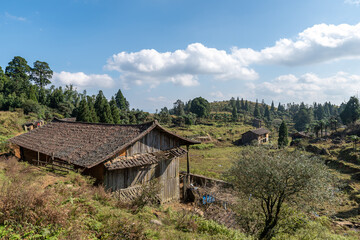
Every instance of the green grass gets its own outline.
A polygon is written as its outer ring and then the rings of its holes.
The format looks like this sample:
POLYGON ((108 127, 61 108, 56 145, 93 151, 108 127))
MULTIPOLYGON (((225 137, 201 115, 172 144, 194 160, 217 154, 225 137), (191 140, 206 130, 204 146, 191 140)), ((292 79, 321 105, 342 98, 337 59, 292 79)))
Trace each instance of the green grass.
MULTIPOLYGON (((205 175, 205 176, 222 179, 222 174, 230 168, 234 160, 237 159, 237 155, 244 148, 236 146, 215 146, 214 148, 208 149, 189 149, 190 163, 190 171, 195 174, 205 175)), ((186 169, 186 157, 182 157, 180 160, 180 170, 185 171, 186 169)))

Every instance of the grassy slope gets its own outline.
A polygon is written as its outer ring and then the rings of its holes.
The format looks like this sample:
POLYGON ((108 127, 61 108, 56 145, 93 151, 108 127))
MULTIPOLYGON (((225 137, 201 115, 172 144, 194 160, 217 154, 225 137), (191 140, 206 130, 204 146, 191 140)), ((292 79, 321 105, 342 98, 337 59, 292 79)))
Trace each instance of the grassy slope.
POLYGON ((21 112, 16 112, 0 111, 0 154, 5 148, 6 144, 6 140, 22 132, 23 132, 22 125, 26 122, 37 120, 35 115, 25 115, 20 111, 21 112))
POLYGON ((132 208, 122 205, 105 192, 102 187, 93 187, 89 180, 79 174, 75 173, 60 177, 33 166, 2 158, 0 162, 0 189, 0 239, 7 239, 249 239, 243 234, 234 230, 230 230, 223 226, 183 211, 175 211, 169 206, 137 208, 133 206, 132 208), (153 220, 161 221, 160 225, 153 220))

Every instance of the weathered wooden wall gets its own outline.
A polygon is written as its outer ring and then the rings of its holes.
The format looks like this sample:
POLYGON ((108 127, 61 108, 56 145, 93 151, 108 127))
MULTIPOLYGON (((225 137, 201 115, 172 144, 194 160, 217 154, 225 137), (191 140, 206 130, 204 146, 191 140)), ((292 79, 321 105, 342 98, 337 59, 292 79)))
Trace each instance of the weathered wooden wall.
POLYGON ((146 166, 123 169, 119 170, 106 171, 104 181, 105 187, 112 190, 114 192, 122 189, 129 188, 133 188, 140 185, 148 182, 153 179, 158 178, 161 186, 160 194, 160 198, 162 202, 166 202, 179 199, 180 192, 179 187, 179 158, 176 158, 168 160, 159 162, 160 163, 146 166))
MULTIPOLYGON (((24 148, 19 148, 22 150, 20 150, 22 155, 22 159, 27 162, 32 163, 35 161, 33 160, 38 160, 38 153, 34 151, 24 148)), ((49 161, 50 157, 44 154, 40 153, 39 156, 39 160, 44 162, 49 161)))
POLYGON ((179 141, 175 138, 168 134, 162 132, 156 129, 154 129, 146 135, 141 139, 132 145, 133 146, 128 147, 126 152, 127 156, 131 156, 139 153, 143 153, 156 152, 162 150, 167 150, 175 147, 179 147, 180 145, 179 141))

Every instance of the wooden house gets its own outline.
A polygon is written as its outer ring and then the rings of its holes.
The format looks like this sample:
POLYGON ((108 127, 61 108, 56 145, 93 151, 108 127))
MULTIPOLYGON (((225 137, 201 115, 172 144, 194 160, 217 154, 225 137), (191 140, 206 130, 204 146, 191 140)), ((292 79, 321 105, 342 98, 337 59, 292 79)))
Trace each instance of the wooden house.
POLYGON ((160 126, 157 121, 135 125, 126 125, 91 123, 74 122, 55 119, 54 121, 34 130, 15 137, 8 140, 14 145, 16 156, 26 161, 43 164, 60 163, 69 164, 76 169, 82 169, 83 173, 94 177, 98 183, 103 183, 106 188, 118 193, 125 198, 131 199, 140 191, 142 184, 146 183, 155 178, 159 180, 161 188, 159 195, 161 202, 165 202, 179 199, 179 157, 188 152, 180 146, 189 146, 198 142, 174 134, 160 126))
POLYGON ((265 143, 269 141, 269 135, 270 131, 264 128, 260 128, 258 129, 250 130, 241 135, 243 136, 242 137, 241 140, 243 144, 249 144, 253 141, 257 141, 260 144, 265 143))

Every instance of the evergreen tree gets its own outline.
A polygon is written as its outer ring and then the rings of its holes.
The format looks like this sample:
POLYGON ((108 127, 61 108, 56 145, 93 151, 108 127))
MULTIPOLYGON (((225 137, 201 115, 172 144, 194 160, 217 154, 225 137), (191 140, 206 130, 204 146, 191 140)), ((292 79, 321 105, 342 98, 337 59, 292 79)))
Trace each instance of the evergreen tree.
POLYGON ((350 99, 347 103, 344 110, 340 113, 340 117, 343 123, 346 124, 352 123, 359 119, 360 115, 360 108, 359 99, 354 96, 350 98, 350 99))
POLYGON ((113 122, 116 124, 120 124, 121 122, 120 115, 120 111, 116 104, 116 101, 114 97, 112 97, 112 98, 109 104, 110 104, 112 116, 113 118, 113 122))
POLYGON ((89 108, 87 102, 85 98, 83 98, 80 102, 76 118, 76 121, 87 122, 91 122, 91 118, 89 108))
POLYGON ((271 120, 271 115, 268 105, 265 105, 265 111, 264 116, 266 120, 270 122, 271 120))
POLYGON ((296 114, 293 119, 293 120, 295 123, 294 128, 299 131, 303 131, 306 130, 306 129, 312 121, 312 116, 311 111, 310 109, 306 109, 305 106, 304 107, 300 107, 300 109, 296 114))
POLYGON ((179 98, 174 104, 174 114, 177 116, 183 116, 185 115, 184 104, 179 98))
POLYGON ((94 105, 94 101, 92 97, 88 96, 87 97, 87 101, 89 109, 90 115, 90 122, 94 122, 95 123, 99 122, 99 119, 96 112, 94 105))
POLYGON ((260 117, 260 113, 258 104, 258 100, 256 100, 256 102, 254 112, 253 114, 255 118, 256 118, 260 117))
POLYGON ((233 97, 231 97, 230 101, 230 105, 232 109, 236 104, 235 98, 233 97))
POLYGON ((325 118, 325 114, 324 109, 322 105, 323 104, 318 104, 316 109, 315 112, 315 113, 317 120, 321 120, 325 118))
POLYGON ((47 105, 46 98, 46 94, 47 96, 46 90, 43 88, 42 87, 39 91, 39 93, 38 102, 43 105, 47 105))
POLYGON ((129 103, 123 95, 120 89, 119 89, 115 96, 116 103, 119 109, 123 111, 125 111, 129 110, 129 103))
POLYGON ((237 113, 238 111, 239 113, 241 108, 241 104, 239 98, 239 97, 237 97, 236 104, 237 113))
POLYGON ((235 123, 237 121, 238 117, 237 110, 236 106, 233 106, 232 113, 232 119, 235 123))
POLYGON ((19 56, 15 56, 13 60, 8 63, 8 65, 5 70, 5 74, 9 77, 9 84, 8 88, 9 93, 15 92, 14 93, 19 96, 21 93, 25 93, 30 85, 29 77, 30 69, 25 59, 19 56))
POLYGON ((245 111, 249 111, 249 107, 247 99, 245 102, 245 111))
POLYGON ((271 112, 275 112, 274 101, 272 101, 270 110, 271 112))
POLYGON ((245 110, 245 104, 243 98, 241 100, 241 109, 244 110, 245 110))
POLYGON ((53 72, 50 68, 47 62, 36 61, 33 65, 34 65, 32 69, 31 68, 30 80, 34 81, 36 85, 38 85, 40 88, 41 89, 52 82, 49 80, 52 78, 53 72))
POLYGON ((165 107, 161 109, 159 115, 161 124, 162 123, 167 124, 171 122, 171 117, 167 108, 168 107, 165 107))
POLYGON ((280 147, 284 147, 288 146, 288 132, 286 123, 283 121, 280 126, 279 131, 278 146, 280 147))
POLYGON ((104 112, 102 116, 101 117, 103 118, 100 118, 101 122, 106 123, 114 123, 113 119, 112 114, 111 108, 108 101, 107 101, 105 97, 103 101, 104 111, 104 112))
POLYGON ((29 99, 35 102, 38 102, 37 91, 37 87, 35 85, 31 85, 29 88, 28 95, 28 99, 29 99))
POLYGON ((101 89, 96 97, 95 101, 94 106, 96 113, 99 118, 99 121, 102 122, 101 117, 102 119, 101 115, 102 117, 104 110, 104 98, 105 98, 102 91, 101 92, 101 89))

